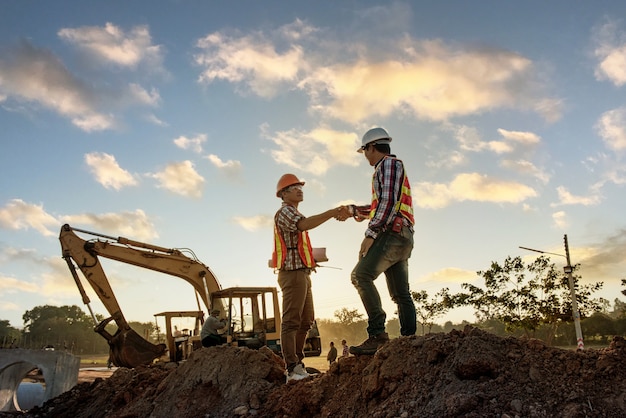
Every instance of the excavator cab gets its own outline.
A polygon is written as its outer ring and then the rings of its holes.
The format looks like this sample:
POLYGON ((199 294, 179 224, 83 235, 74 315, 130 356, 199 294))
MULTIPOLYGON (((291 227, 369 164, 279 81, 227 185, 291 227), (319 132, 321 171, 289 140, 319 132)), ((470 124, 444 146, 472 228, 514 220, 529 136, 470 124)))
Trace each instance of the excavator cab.
POLYGON ((176 362, 186 360, 192 352, 202 347, 200 336, 200 332, 204 319, 204 315, 203 311, 169 311, 155 314, 155 321, 162 316, 165 320, 165 331, 166 345, 169 356, 169 361, 176 362), (189 320, 193 321, 193 329, 185 329, 172 331, 173 319, 183 320, 187 321, 189 320))
POLYGON ((266 346, 280 355, 280 326, 281 322, 280 313, 277 309, 279 305, 277 291, 274 287, 234 287, 211 293, 211 306, 223 307, 219 316, 224 318, 229 325, 224 333, 227 344, 255 349, 266 346))

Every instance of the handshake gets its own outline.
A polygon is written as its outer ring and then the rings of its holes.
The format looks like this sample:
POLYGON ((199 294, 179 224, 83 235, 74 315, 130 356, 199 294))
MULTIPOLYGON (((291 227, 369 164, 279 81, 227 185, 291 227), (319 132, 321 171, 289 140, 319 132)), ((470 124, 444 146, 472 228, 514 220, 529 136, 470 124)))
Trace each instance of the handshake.
POLYGON ((359 207, 352 205, 343 205, 335 208, 336 213, 333 217, 339 221, 344 221, 350 217, 354 217, 357 222, 361 222, 368 217, 364 214, 363 214, 359 207))

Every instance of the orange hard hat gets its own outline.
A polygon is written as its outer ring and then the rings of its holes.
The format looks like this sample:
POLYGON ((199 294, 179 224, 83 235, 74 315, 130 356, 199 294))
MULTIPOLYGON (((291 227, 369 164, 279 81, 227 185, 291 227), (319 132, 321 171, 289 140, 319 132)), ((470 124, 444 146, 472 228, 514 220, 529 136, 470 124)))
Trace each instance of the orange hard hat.
POLYGON ((287 187, 297 184, 302 185, 306 183, 299 180, 298 177, 293 174, 283 174, 285 175, 281 176, 277 184, 276 192, 276 196, 280 198, 280 192, 287 187))

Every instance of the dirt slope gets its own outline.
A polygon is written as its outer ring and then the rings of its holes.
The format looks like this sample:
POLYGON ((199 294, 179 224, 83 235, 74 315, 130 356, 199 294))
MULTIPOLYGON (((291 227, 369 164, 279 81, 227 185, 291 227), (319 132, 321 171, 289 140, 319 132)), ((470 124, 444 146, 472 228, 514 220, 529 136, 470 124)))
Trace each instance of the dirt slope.
POLYGON ((340 359, 328 372, 306 380, 285 384, 281 359, 267 350, 256 351, 231 347, 214 347, 196 352, 188 361, 177 366, 153 366, 135 369, 119 369, 108 379, 80 384, 70 391, 26 413, 0 416, 47 417, 181 417, 226 417, 241 416, 276 417, 626 417, 626 342, 617 336, 608 349, 577 352, 546 347, 541 341, 499 337, 469 326, 465 330, 419 337, 402 337, 391 341, 374 356, 340 359))

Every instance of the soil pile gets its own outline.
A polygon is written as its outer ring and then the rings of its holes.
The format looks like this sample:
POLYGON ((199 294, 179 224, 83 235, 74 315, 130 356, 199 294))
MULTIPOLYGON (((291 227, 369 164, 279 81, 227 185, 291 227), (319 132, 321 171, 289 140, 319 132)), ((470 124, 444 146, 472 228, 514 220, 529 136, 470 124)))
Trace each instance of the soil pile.
POLYGON ((119 369, 108 379, 79 384, 75 388, 29 412, 2 416, 45 417, 182 417, 382 417, 626 417, 626 341, 616 336, 608 349, 572 351, 548 347, 541 341, 499 337, 469 326, 463 331, 393 339, 374 355, 341 359, 325 373, 297 382, 284 383, 282 359, 266 348, 258 351, 232 347, 214 347, 193 353, 189 360, 179 365, 156 365, 134 369, 119 369))

